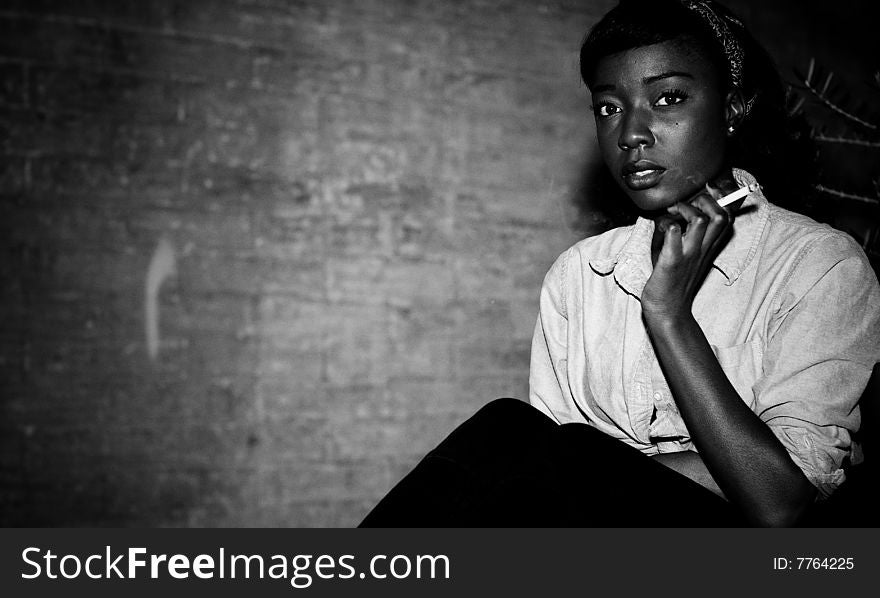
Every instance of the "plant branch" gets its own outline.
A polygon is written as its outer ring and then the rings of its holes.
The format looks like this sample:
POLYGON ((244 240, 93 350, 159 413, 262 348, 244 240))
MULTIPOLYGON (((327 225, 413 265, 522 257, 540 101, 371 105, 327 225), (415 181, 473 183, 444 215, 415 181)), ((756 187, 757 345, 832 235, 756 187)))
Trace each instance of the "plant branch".
POLYGON ((841 136, 828 136, 819 134, 814 137, 814 140, 828 143, 843 144, 856 145, 874 148, 880 148, 880 141, 873 141, 854 138, 841 136))
POLYGON ((836 189, 823 186, 825 185, 817 184, 814 188, 820 192, 836 197, 876 205, 880 205, 880 199, 858 194, 849 193, 836 189))
POLYGON ((827 94, 830 87, 833 76, 833 72, 829 72, 820 90, 815 84, 814 86, 813 77, 814 74, 818 75, 815 68, 815 59, 811 57, 807 75, 802 78, 804 84, 807 90, 811 92, 817 99, 829 109, 844 118, 870 130, 875 131, 880 130, 880 126, 876 124, 863 119, 845 109, 829 98, 827 94))

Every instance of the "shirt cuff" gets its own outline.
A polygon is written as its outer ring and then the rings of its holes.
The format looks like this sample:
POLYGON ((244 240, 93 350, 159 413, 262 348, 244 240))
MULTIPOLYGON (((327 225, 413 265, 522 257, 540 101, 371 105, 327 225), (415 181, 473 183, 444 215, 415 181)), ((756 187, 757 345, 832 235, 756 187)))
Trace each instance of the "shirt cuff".
MULTIPOLYGON (((808 429, 794 426, 771 426, 771 429, 786 449, 794 462, 802 471, 807 478, 818 490, 817 500, 823 500, 829 497, 846 479, 845 470, 839 466, 828 452, 817 446, 814 436, 808 429)), ((837 446, 833 448, 840 450, 837 446)))

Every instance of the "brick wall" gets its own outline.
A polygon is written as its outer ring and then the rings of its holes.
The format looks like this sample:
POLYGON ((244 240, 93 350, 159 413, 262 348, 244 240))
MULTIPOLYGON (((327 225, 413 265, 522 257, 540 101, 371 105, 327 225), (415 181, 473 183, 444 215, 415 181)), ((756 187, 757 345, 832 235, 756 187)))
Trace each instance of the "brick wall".
MULTIPOLYGON (((424 453, 479 406, 500 395, 526 398, 529 346, 542 274, 560 251, 598 226, 597 217, 572 203, 585 165, 594 160, 585 91, 577 79, 577 50, 584 32, 613 2, 239 0, 235 2, 100 0, 78 2, 4 1, 0 6, 0 314, 0 523, 8 525, 352 526, 424 453)), ((759 6, 768 23, 782 14, 759 6)))

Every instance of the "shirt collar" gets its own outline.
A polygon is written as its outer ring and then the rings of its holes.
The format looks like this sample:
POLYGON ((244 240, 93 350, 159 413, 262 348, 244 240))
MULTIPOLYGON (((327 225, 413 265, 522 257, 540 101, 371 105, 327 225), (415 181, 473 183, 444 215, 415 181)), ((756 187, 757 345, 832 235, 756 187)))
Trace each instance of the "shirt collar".
MULTIPOLYGON (((733 285, 750 263, 757 251, 769 216, 768 203, 760 188, 747 196, 736 217, 732 237, 716 258, 713 264, 727 279, 726 286, 733 285)), ((654 231, 654 221, 639 217, 620 251, 614 255, 597 256, 589 261, 591 268, 598 274, 604 276, 614 273, 615 282, 625 291, 638 299, 653 269, 651 261, 651 243, 654 231)), ((758 183, 752 175, 742 169, 733 169, 734 179, 741 187, 758 183)))

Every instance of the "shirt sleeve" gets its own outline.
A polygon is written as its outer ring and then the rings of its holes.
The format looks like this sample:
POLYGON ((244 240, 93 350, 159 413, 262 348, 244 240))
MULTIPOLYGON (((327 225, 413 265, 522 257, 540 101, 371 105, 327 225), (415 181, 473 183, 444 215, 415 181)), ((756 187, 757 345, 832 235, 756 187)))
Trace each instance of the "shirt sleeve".
POLYGON ((816 242, 804 253, 774 301, 768 323, 768 338, 763 357, 763 373, 755 385, 756 413, 771 429, 809 480, 818 488, 821 497, 827 497, 846 477, 842 465, 852 450, 851 434, 859 429, 860 415, 857 403, 867 385, 873 367, 880 357, 880 296, 876 277, 860 248, 848 237, 836 232, 816 242))
POLYGON ((531 347, 529 382, 529 402, 536 408, 558 423, 564 423, 569 420, 564 416, 573 404, 568 382, 567 365, 568 318, 565 300, 565 276, 570 252, 566 252, 559 257, 545 276, 540 295, 539 311, 531 347))

